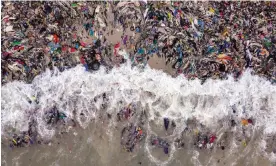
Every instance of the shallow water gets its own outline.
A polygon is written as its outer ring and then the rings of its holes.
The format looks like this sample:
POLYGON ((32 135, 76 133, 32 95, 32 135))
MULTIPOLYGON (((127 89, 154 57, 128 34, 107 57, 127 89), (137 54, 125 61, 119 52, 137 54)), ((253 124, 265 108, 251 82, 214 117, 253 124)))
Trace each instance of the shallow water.
POLYGON ((2 97, 1 101, 2 107, 2 165, 119 165, 248 165, 275 165, 276 156, 273 152, 276 146, 272 138, 275 134, 276 114, 276 87, 260 77, 251 75, 249 71, 245 72, 239 81, 235 81, 231 76, 226 80, 207 80, 202 86, 199 80, 189 81, 181 76, 174 78, 160 71, 147 67, 142 71, 136 68, 131 69, 130 64, 128 63, 107 73, 103 67, 99 72, 87 73, 81 65, 61 73, 57 71, 48 71, 36 77, 31 85, 15 81, 2 86, 2 97), (8 148, 11 128, 18 133, 28 130, 28 122, 33 119, 37 122, 37 130, 40 138, 44 140, 42 144, 21 148, 8 148), (133 152, 125 152, 120 144, 121 130, 131 123, 140 123, 139 117, 142 110, 146 113, 146 117, 142 118, 143 124, 143 131, 146 135, 144 139, 136 145, 133 152), (43 119, 45 112, 55 106, 69 117, 76 120, 78 126, 63 128, 49 127, 43 119), (218 138, 211 148, 199 149, 194 146, 194 136, 196 130, 215 134, 218 138), (137 115, 128 120, 120 122, 116 121, 116 115, 123 106, 135 102, 139 107, 137 115), (151 146, 149 141, 151 135, 157 135, 170 143, 170 155, 165 155, 162 149, 151 146), (164 116, 175 121, 177 127, 170 127, 168 131, 164 130, 163 121, 164 116), (241 126, 241 118, 250 118, 254 120, 254 125, 241 126), (184 139, 185 146, 179 149, 174 142, 178 138, 184 139), (106 102, 101 98, 94 99, 105 92, 107 96, 106 102), (230 119, 235 121, 237 125, 233 127, 230 126, 230 119), (225 150, 221 149, 219 145, 224 140, 225 150), (190 119, 194 119, 194 125, 188 124, 190 119), (243 145, 242 141, 246 139, 246 146, 243 145), (184 131, 187 126, 190 132, 184 131), (108 112, 112 117, 107 117, 108 112), (101 107, 104 102, 105 108, 101 107))

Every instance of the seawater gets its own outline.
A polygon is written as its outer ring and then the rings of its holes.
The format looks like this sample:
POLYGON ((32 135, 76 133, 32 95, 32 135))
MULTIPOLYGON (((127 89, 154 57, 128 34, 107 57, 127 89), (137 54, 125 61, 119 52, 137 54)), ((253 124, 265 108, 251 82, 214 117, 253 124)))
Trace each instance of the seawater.
MULTIPOLYGON (((98 72, 86 72, 83 66, 79 65, 60 73, 56 68, 52 71, 48 70, 35 78, 31 84, 27 84, 23 82, 15 81, 2 86, 1 111, 2 137, 8 137, 11 128, 18 133, 28 130, 28 122, 32 119, 36 119, 37 123, 38 134, 43 138, 49 140, 53 139, 56 133, 56 129, 47 127, 47 125, 43 120, 44 112, 55 106, 59 110, 65 113, 68 118, 75 119, 84 131, 88 129, 93 120, 97 120, 99 114, 104 111, 114 115, 124 106, 117 103, 132 103, 139 102, 143 108, 147 108, 147 120, 160 126, 161 131, 164 116, 176 122, 176 128, 168 139, 179 136, 184 130, 188 119, 196 119, 197 122, 207 127, 215 133, 222 129, 230 118, 238 122, 243 118, 252 118, 255 124, 250 126, 250 136, 258 135, 258 139, 254 140, 256 150, 252 156, 253 158, 257 154, 264 156, 268 161, 272 163, 276 162, 275 153, 266 153, 267 144, 266 139, 276 133, 276 86, 272 84, 263 78, 256 76, 250 74, 250 70, 245 71, 240 79, 236 82, 230 74, 227 80, 215 80, 209 79, 203 84, 198 80, 188 80, 184 77, 180 76, 173 78, 161 71, 152 69, 148 66, 144 69, 132 68, 129 62, 108 72, 102 67, 98 72), (107 94, 108 102, 107 106, 103 111, 101 107, 104 101, 100 99, 95 102, 94 98, 103 94, 107 94), (80 116, 81 112, 86 118, 80 116), (233 114, 233 108, 237 111, 233 114)), ((161 165, 172 164, 177 157, 177 148, 172 146, 170 156, 164 161, 159 159, 153 154, 150 146, 145 142, 144 150, 150 163, 161 165)), ((196 165, 205 165, 197 158, 201 152, 193 149, 192 152, 191 164, 196 165)), ((229 153, 237 152, 239 148, 234 140, 229 146, 229 153)), ((242 133, 242 127, 237 127, 230 132, 238 133, 242 133)), ((149 122, 148 122, 147 135, 154 133, 149 122)), ((106 133, 111 132, 107 128, 116 125, 115 120, 106 127, 106 133)), ((236 165, 234 159, 232 164, 236 165)), ((112 137, 111 133, 108 137, 112 137)))

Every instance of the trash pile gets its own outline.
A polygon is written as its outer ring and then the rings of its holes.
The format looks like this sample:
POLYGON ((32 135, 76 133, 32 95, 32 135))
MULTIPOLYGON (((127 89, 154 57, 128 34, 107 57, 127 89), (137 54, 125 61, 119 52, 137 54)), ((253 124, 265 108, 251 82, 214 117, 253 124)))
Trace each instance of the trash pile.
POLYGON ((172 67, 177 75, 181 74, 190 79, 199 78, 204 82, 208 77, 226 79, 228 74, 233 74, 238 79, 246 68, 252 68, 254 73, 265 77, 275 83, 276 78, 275 15, 274 10, 276 2, 147 2, 142 2, 3 2, 1 38, 2 80, 3 84, 12 80, 22 80, 29 83, 37 75, 46 69, 56 67, 62 71, 81 63, 85 66, 86 70, 98 70, 101 65, 107 66, 109 69, 116 65, 125 62, 125 58, 118 54, 121 48, 127 49, 134 66, 144 67, 151 56, 155 55, 166 58, 166 64, 172 67), (120 40, 115 43, 110 42, 111 35, 116 35, 118 28, 124 29, 120 40))
POLYGON ((13 80, 22 80, 28 83, 37 75, 42 72, 47 68, 53 69, 55 67, 62 71, 72 67, 80 63, 88 70, 98 70, 101 64, 110 68, 112 65, 110 58, 112 54, 111 48, 114 45, 105 38, 104 33, 110 34, 105 31, 113 31, 108 25, 107 10, 111 8, 115 8, 116 3, 98 2, 10 2, 2 2, 2 15, 1 43, 2 61, 2 82, 3 84, 13 80))
POLYGON ((135 125, 131 123, 131 124, 124 128, 123 128, 121 136, 121 144, 126 151, 129 152, 133 152, 134 149, 136 144, 142 140, 145 136, 141 127, 139 126, 135 126, 135 125))
POLYGON ((203 82, 208 78, 219 78, 223 79, 227 78, 227 74, 233 74, 235 78, 239 78, 243 71, 247 68, 253 68, 253 73, 266 77, 273 82, 275 82, 276 61, 275 14, 275 2, 148 2, 145 18, 145 22, 143 39, 138 49, 137 54, 141 54, 145 52, 150 55, 155 54, 161 57, 166 57, 166 63, 175 69, 176 75, 182 74, 189 79, 200 78, 203 82))
POLYGON ((146 135, 144 123, 146 118, 145 117, 145 113, 143 110, 140 102, 136 103, 130 103, 125 106, 121 109, 119 111, 117 114, 117 122, 121 122, 124 126, 121 132, 121 144, 123 149, 128 152, 133 152, 134 149, 136 145, 144 139, 146 135))

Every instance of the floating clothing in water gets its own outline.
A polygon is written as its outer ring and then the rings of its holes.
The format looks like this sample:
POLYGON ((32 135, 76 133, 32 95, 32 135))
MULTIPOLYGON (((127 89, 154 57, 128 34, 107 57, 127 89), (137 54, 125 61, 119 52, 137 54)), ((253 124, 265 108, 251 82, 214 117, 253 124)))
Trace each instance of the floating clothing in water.
POLYGON ((168 118, 164 118, 164 125, 166 130, 168 130, 169 124, 169 119, 168 118))
POLYGON ((164 147, 163 150, 165 154, 168 154, 169 152, 169 148, 168 147, 164 147))
POLYGON ((169 145, 170 147, 169 143, 162 139, 158 137, 154 136, 151 138, 151 144, 160 148, 163 148, 164 153, 167 154, 169 153, 169 145))
POLYGON ((135 145, 143 139, 145 135, 144 134, 141 127, 139 126, 135 126, 132 124, 123 129, 121 134, 121 143, 125 150, 129 152, 132 152, 134 149, 135 145))

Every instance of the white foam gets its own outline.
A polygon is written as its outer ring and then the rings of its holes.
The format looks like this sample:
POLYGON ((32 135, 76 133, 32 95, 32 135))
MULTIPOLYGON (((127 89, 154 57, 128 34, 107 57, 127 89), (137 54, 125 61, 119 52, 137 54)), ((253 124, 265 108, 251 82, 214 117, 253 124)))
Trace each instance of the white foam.
POLYGON ((172 118, 181 118, 186 119, 190 117, 196 117, 201 123, 211 127, 217 124, 218 120, 222 119, 231 114, 232 114, 231 106, 235 105, 237 109, 237 119, 253 117, 256 127, 264 127, 264 133, 275 133, 276 115, 276 86, 272 85, 264 79, 257 76, 251 76, 250 71, 246 71, 237 83, 231 76, 228 80, 208 80, 205 84, 201 85, 199 80, 189 81, 181 76, 174 78, 160 71, 151 69, 148 67, 142 72, 137 69, 131 69, 130 64, 128 63, 118 68, 113 69, 108 75, 103 68, 94 73, 86 72, 81 65, 63 72, 53 71, 48 70, 35 78, 32 84, 26 84, 22 82, 15 81, 7 84, 2 87, 2 97, 1 101, 2 105, 2 126, 12 126, 22 131, 26 130, 30 115, 35 113, 37 117, 41 118, 46 110, 56 103, 58 109, 64 111, 69 117, 73 117, 73 113, 74 107, 78 114, 82 111, 87 118, 83 121, 78 116, 77 119, 83 127, 86 127, 91 119, 95 117, 96 112, 99 111, 99 103, 93 103, 94 97, 105 92, 110 92, 111 107, 116 108, 116 103, 123 99, 127 102, 136 101, 141 101, 144 106, 148 102, 151 109, 149 113, 151 119, 154 119, 154 111, 160 112, 161 117, 166 116, 172 118), (39 105, 29 104, 26 99, 38 95, 39 105), (146 91, 150 92, 156 96, 146 101, 141 93, 146 91), (150 105, 160 97, 161 102, 155 106, 150 105), (74 99, 77 105, 74 106, 74 99))

